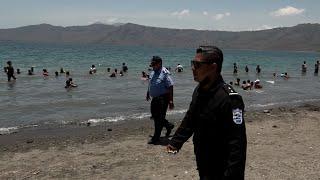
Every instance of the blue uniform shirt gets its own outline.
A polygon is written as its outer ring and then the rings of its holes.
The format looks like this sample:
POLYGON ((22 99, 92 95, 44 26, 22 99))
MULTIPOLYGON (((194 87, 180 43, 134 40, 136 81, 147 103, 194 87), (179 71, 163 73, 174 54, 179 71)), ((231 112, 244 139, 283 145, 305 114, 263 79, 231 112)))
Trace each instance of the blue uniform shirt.
POLYGON ((151 97, 157 97, 162 95, 168 93, 169 87, 174 85, 172 78, 170 76, 170 72, 164 67, 163 67, 159 70, 153 71, 151 72, 149 78, 149 92, 151 97))

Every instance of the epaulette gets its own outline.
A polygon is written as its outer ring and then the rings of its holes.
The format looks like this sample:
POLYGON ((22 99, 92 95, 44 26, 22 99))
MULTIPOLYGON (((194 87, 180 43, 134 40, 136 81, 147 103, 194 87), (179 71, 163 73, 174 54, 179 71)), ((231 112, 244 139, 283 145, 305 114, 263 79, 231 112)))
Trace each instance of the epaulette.
POLYGON ((163 67, 161 71, 163 72, 161 73, 168 74, 170 75, 171 74, 169 70, 164 67, 163 67))
POLYGON ((233 88, 232 86, 228 84, 224 84, 223 87, 223 89, 230 95, 228 96, 239 95, 233 88))

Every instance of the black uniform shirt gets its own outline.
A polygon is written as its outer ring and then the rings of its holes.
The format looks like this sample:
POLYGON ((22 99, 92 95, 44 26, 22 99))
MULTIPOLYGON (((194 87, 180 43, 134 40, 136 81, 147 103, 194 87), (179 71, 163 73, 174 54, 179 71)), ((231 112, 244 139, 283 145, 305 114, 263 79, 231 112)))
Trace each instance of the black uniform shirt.
POLYGON ((191 104, 180 126, 177 130, 169 144, 179 149, 193 134, 194 149, 196 157, 197 165, 200 175, 207 175, 221 179, 244 179, 244 174, 246 155, 246 147, 247 143, 245 126, 243 114, 244 108, 244 104, 241 96, 234 91, 232 87, 226 84, 220 76, 216 82, 210 87, 208 91, 201 91, 198 86, 194 91, 191 104))

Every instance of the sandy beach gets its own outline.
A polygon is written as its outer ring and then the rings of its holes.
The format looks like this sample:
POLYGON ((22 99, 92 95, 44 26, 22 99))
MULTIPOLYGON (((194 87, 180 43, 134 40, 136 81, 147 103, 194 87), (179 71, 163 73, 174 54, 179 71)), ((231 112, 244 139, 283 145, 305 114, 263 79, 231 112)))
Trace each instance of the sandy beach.
MULTIPOLYGON (((153 130, 153 122, 149 120, 134 120, 136 121, 112 123, 97 126, 73 125, 47 128, 41 127, 22 130, 17 133, 0 136, 0 179, 133 179, 198 179, 192 142, 191 138, 177 155, 173 155, 165 153, 165 145, 168 139, 162 139, 162 145, 148 145, 147 141, 153 130)), ((292 108, 275 108, 265 112, 261 111, 246 112, 248 144, 246 172, 246 179, 250 180, 263 179, 309 179, 320 180, 320 105, 309 105, 292 108)), ((176 127, 180 124, 180 120, 174 120, 176 127)))

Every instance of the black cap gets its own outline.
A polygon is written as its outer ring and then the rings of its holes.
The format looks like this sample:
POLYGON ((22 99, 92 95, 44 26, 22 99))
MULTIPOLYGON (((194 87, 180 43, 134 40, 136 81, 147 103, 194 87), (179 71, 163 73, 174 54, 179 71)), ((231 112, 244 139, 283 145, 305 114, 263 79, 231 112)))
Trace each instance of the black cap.
POLYGON ((162 59, 158 56, 153 56, 151 60, 151 61, 156 62, 162 62, 162 59))

